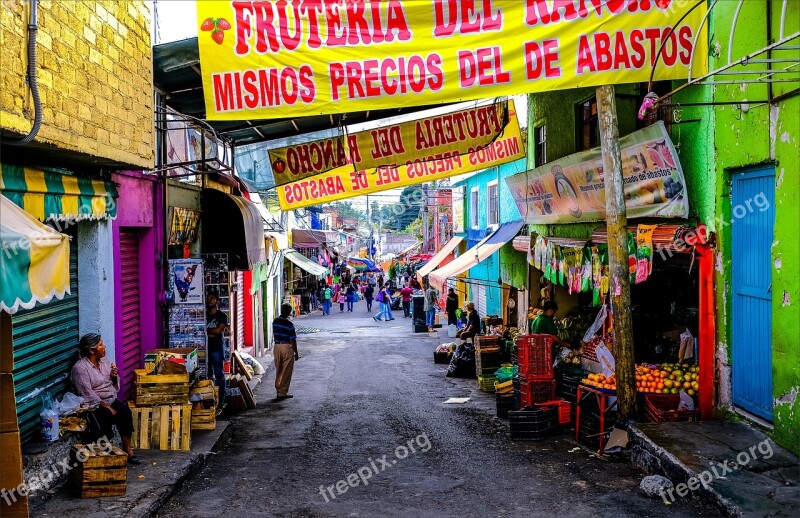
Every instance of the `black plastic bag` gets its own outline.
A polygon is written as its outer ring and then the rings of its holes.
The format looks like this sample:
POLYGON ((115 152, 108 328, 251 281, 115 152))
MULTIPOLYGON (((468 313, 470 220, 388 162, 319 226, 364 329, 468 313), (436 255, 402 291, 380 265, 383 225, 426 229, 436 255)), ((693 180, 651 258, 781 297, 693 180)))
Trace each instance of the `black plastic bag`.
POLYGON ((475 353, 474 348, 469 344, 464 343, 457 346, 456 350, 452 356, 446 376, 449 377, 476 378, 475 353))

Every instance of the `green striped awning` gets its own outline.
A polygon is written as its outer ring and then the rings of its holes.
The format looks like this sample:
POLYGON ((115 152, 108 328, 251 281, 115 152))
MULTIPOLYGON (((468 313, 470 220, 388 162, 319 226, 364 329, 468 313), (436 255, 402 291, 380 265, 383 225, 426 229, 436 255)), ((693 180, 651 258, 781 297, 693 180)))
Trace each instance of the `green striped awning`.
POLYGON ((41 221, 70 221, 90 219, 116 218, 116 199, 119 195, 113 182, 75 176, 8 164, 0 164, 0 192, 17 205, 41 221))

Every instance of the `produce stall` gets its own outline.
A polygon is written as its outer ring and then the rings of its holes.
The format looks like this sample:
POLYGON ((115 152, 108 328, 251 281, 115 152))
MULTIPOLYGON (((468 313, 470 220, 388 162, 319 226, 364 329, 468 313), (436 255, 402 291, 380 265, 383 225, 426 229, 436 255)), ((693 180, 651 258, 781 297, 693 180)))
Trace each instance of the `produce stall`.
MULTIPOLYGON (((629 232, 631 303, 635 349, 638 420, 659 422, 705 418, 710 416, 713 365, 708 362, 709 335, 713 335, 713 306, 704 288, 712 273, 709 269, 710 248, 705 241, 705 230, 675 225, 642 225, 629 232)), ((529 288, 534 297, 556 301, 558 308, 554 321, 558 338, 570 344, 570 348, 552 347, 556 385, 555 398, 571 403, 571 419, 577 441, 602 451, 612 424, 616 422, 616 383, 614 377, 614 338, 611 332, 614 316, 609 301, 610 279, 604 229, 598 229, 589 242, 536 236, 530 254, 533 267, 529 288)), ((544 386, 548 380, 545 376, 534 377, 535 384, 522 372, 532 353, 519 350, 517 360, 522 375, 514 383, 522 400, 517 408, 529 406, 531 411, 542 402, 530 393, 544 386)), ((526 417, 519 422, 537 421, 526 417)))

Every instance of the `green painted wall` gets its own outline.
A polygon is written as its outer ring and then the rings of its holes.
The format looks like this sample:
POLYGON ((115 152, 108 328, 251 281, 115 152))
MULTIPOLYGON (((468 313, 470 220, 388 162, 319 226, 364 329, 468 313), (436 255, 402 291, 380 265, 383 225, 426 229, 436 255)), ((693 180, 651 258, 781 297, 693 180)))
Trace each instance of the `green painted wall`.
MULTIPOLYGON (((776 167, 775 203, 776 207, 775 235, 772 250, 773 333, 772 337, 774 413, 774 436, 776 441, 800 454, 800 250, 800 97, 795 93, 772 105, 762 102, 769 98, 767 85, 744 85, 690 86, 673 96, 671 135, 684 170, 690 202, 690 220, 705 224, 716 234, 717 250, 716 273, 718 371, 717 402, 722 406, 731 406, 731 302, 731 205, 730 201, 731 173, 745 167, 770 163, 776 167), (716 106, 690 106, 714 101, 716 106)), ((528 169, 533 168, 535 157, 535 128, 542 124, 547 126, 547 161, 576 152, 576 105, 595 95, 592 88, 529 95, 528 169)), ((782 2, 773 2, 771 39, 767 33, 766 0, 753 0, 745 3, 740 14, 733 51, 735 58, 766 46, 768 39, 777 40, 782 2)), ((728 39, 737 2, 718 2, 709 18, 710 50, 709 71, 727 63, 728 39)), ((636 129, 636 113, 641 97, 638 85, 617 85, 617 95, 629 93, 639 96, 639 102, 617 101, 621 137, 636 129)), ((532 226, 531 231, 550 236, 588 238, 598 223, 567 225, 532 226)), ((789 2, 785 35, 800 30, 800 2, 789 2)), ((773 97, 792 91, 798 83, 773 84, 773 97)), ((775 57, 790 57, 800 62, 800 50, 773 53, 775 57)))
MULTIPOLYGON (((535 128, 546 125, 546 158, 548 162, 570 155, 578 151, 577 110, 578 106, 595 96, 595 88, 579 88, 571 90, 550 92, 528 95, 528 122, 529 132, 527 156, 527 168, 533 170, 535 162, 535 128)), ((620 131, 620 137, 636 130, 636 116, 639 100, 639 85, 619 85, 616 89, 620 131)), ((540 235, 575 238, 588 240, 595 228, 603 223, 586 223, 551 225, 530 225, 530 230, 540 235)))
MULTIPOLYGON (((716 85, 712 96, 716 103, 741 103, 720 105, 713 107, 716 191, 717 195, 716 213, 720 215, 715 225, 719 247, 717 290, 720 312, 718 338, 720 345, 719 357, 730 362, 732 348, 736 347, 731 335, 731 238, 730 231, 731 209, 730 194, 732 174, 745 167, 762 164, 774 164, 776 172, 775 193, 776 216, 773 248, 772 291, 773 295, 772 326, 773 393, 775 400, 773 423, 775 439, 796 452, 800 452, 800 404, 797 400, 797 393, 800 389, 800 240, 797 232, 800 227, 800 121, 800 96, 796 93, 772 105, 763 102, 769 98, 768 86, 764 84, 716 85)), ((771 38, 767 31, 766 18, 767 1, 753 0, 744 4, 732 49, 734 57, 745 55, 779 38, 780 3, 773 2, 773 28, 771 38), (753 24, 746 20, 759 20, 753 24)), ((719 47, 719 52, 711 56, 709 66, 713 70, 727 62, 728 41, 736 4, 721 5, 711 15, 712 28, 711 48, 719 47)), ((800 3, 789 1, 785 33, 790 34, 800 29, 800 3)), ((775 83, 771 88, 773 97, 789 92, 799 86, 795 83, 775 83)), ((800 63, 800 51, 775 52, 775 57, 790 57, 800 63)), ((728 403, 725 393, 720 393, 722 403, 728 403)))

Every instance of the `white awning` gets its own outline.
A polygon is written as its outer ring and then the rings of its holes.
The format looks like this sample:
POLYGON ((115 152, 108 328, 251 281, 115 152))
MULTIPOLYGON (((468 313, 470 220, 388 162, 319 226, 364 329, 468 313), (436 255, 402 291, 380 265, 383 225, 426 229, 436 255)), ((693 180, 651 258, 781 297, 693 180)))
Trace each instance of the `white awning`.
POLYGON ((524 224, 521 220, 502 224, 499 228, 465 253, 442 267, 430 273, 428 277, 431 284, 442 292, 448 278, 454 277, 468 270, 486 259, 515 237, 524 224))
POLYGON ((328 273, 328 269, 309 259, 292 248, 284 250, 283 249, 284 257, 308 273, 317 277, 325 275, 328 273))
POLYGON ((422 283, 423 278, 439 266, 440 263, 459 245, 463 238, 458 236, 455 236, 448 241, 433 257, 416 272, 417 278, 420 283, 422 283))

